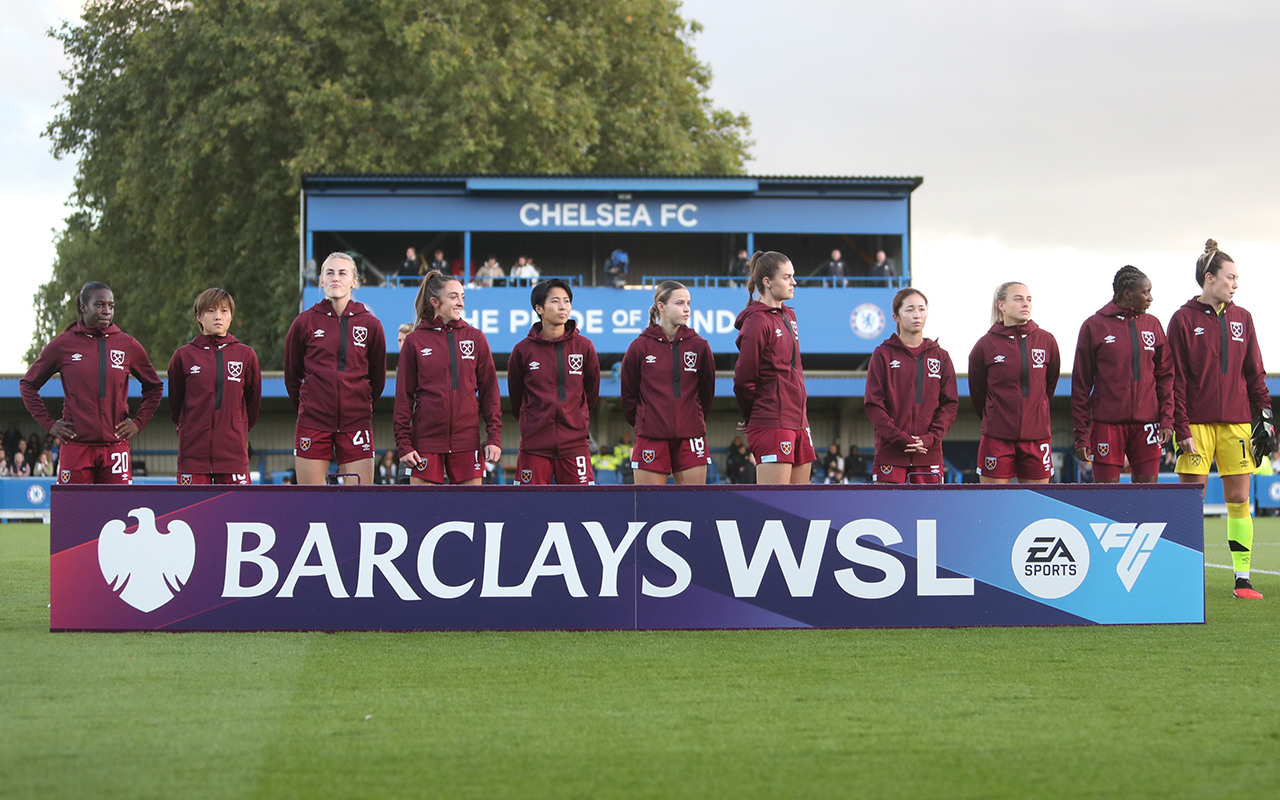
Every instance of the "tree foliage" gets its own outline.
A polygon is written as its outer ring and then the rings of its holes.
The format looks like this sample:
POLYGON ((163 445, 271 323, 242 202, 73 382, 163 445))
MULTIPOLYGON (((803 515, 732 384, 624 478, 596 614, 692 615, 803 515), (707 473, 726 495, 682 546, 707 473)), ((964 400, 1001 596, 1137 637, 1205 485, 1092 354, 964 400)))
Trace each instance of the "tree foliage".
POLYGON ((90 0, 81 23, 54 30, 71 59, 67 93, 47 131, 55 155, 79 157, 74 213, 60 237, 52 280, 36 294, 38 326, 30 357, 74 316, 73 297, 84 280, 103 280, 115 288, 120 325, 140 339, 160 366, 195 331, 189 304, 201 289, 220 285, 237 297, 237 336, 258 348, 266 366, 279 365, 280 342, 298 304, 298 196, 302 174, 331 172, 724 174, 742 172, 750 143, 748 119, 713 107, 707 96, 711 72, 695 58, 690 43, 698 24, 683 19, 674 0, 90 0))

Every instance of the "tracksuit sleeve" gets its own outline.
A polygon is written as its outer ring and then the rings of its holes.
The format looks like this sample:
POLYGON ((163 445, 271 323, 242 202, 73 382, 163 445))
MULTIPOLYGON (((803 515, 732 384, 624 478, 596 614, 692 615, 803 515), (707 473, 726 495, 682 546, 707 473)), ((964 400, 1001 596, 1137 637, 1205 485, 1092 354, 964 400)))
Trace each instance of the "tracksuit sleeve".
POLYGON ((876 434, 886 442, 896 446, 905 447, 913 437, 897 425, 893 414, 887 403, 888 392, 887 387, 889 379, 886 364, 886 355, 878 348, 873 354, 868 369, 864 401, 864 409, 875 430, 876 434))
MULTIPOLYGON (((1089 404, 1096 376, 1096 365, 1089 322, 1087 320, 1080 328, 1074 359, 1071 383, 1071 402, 1074 444, 1075 448, 1087 447, 1091 421, 1091 412, 1089 404)), ((1161 354, 1157 350, 1157 358, 1161 354)))
POLYGON ((305 377, 304 355, 305 351, 305 333, 299 315, 291 325, 285 341, 284 364, 284 378, 287 392, 296 413, 299 409, 300 389, 305 377))
POLYGON ((735 365, 734 390, 742 418, 746 421, 750 420, 758 382, 763 343, 760 333, 760 326, 755 320, 760 314, 752 314, 745 321, 739 338, 740 346, 739 357, 735 365))
POLYGON ((1256 410, 1271 408, 1271 404, 1269 392, 1266 386, 1266 376, 1257 336, 1251 314, 1247 319, 1247 341, 1249 342, 1244 361, 1244 374, 1246 379, 1252 408, 1256 410))
POLYGON ((1161 428, 1174 429, 1174 368, 1171 344, 1161 326, 1157 325, 1158 341, 1153 360, 1157 399, 1159 407, 1160 423, 1161 428))
POLYGON ((61 348, 56 339, 43 348, 38 358, 32 364, 19 383, 20 391, 25 407, 36 422, 47 432, 56 421, 49 412, 39 392, 44 385, 60 368, 61 348))
POLYGON ((131 374, 140 382, 142 389, 142 402, 134 418, 135 423, 140 431, 146 426, 158 408, 163 398, 164 385, 141 344, 134 339, 135 356, 131 361, 131 374))
POLYGON ((709 342, 702 340, 703 350, 701 366, 699 372, 699 398, 705 421, 709 417, 714 400, 716 375, 714 357, 709 342))
POLYGON ((928 450, 932 451, 954 424, 958 411, 958 390, 954 366, 948 354, 943 351, 942 358, 941 385, 939 389, 938 404, 927 434, 921 439, 928 450))
POLYGON ((638 404, 640 377, 641 350, 640 339, 636 339, 628 348, 623 359, 620 372, 620 405, 628 424, 634 428, 636 420, 636 411, 638 404))
POLYGON ((512 413, 516 420, 519 421, 524 394, 524 372, 525 368, 523 355, 517 346, 510 355, 508 362, 507 378, 508 384, 508 394, 511 404, 512 413))
POLYGON ((250 430, 255 426, 259 416, 262 394, 262 377, 260 365, 256 352, 250 347, 248 359, 250 374, 247 379, 244 391, 244 399, 247 425, 250 430))
POLYGON ((1186 351, 1186 342, 1185 329, 1180 317, 1176 314, 1170 321, 1168 335, 1170 356, 1174 372, 1173 389, 1173 413, 1175 437, 1178 442, 1190 438, 1189 419, 1186 408, 1186 393, 1187 379, 1186 371, 1189 367, 1189 355, 1186 351))
POLYGON ((385 388, 387 372, 386 363, 386 343, 385 334, 380 322, 374 322, 368 354, 369 364, 369 378, 371 389, 371 398, 375 403, 382 395, 385 388))
POLYGON ((170 418, 175 427, 179 425, 185 401, 185 369, 181 355, 181 348, 172 355, 167 371, 168 381, 168 391, 170 411, 170 418))
POLYGON ((393 432, 397 447, 397 456, 402 457, 414 449, 412 435, 412 419, 414 396, 417 385, 417 365, 416 352, 412 349, 402 348, 397 365, 396 384, 393 411, 393 432))
POLYGON ((600 385, 600 366, 599 359, 593 344, 588 342, 588 351, 585 356, 586 364, 584 370, 584 388, 586 395, 588 413, 594 411, 598 402, 600 385))
POLYGON ((1046 370, 1046 399, 1051 402, 1055 392, 1057 384, 1060 380, 1061 366, 1060 352, 1055 337, 1049 334, 1049 358, 1046 370))
POLYGON ((486 432, 485 445, 501 447, 502 416, 500 392, 498 386, 494 361, 486 338, 480 337, 476 348, 481 351, 478 355, 477 366, 477 386, 481 412, 485 420, 486 432))
POLYGON ((985 413, 988 388, 987 381, 987 368, 985 362, 985 355, 981 339, 970 352, 968 364, 968 377, 970 400, 977 415, 981 420, 985 413))

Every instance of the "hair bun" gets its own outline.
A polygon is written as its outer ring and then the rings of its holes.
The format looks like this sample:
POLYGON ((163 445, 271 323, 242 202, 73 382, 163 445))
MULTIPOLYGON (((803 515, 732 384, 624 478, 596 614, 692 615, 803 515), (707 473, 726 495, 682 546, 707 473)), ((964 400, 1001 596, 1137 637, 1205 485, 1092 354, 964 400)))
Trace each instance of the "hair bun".
POLYGON ((1205 246, 1205 253, 1210 253, 1216 251, 1218 248, 1218 243, 1213 239, 1211 238, 1206 241, 1205 246))

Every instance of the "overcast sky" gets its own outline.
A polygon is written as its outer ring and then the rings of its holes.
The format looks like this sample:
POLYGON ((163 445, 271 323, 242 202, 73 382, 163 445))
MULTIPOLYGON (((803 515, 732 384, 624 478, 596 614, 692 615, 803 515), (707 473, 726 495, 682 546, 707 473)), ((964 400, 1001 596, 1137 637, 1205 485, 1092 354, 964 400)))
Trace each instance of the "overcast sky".
MULTIPOLYGON (((1069 5, 1016 2, 905 2, 684 0, 684 13, 705 26, 694 42, 700 59, 712 66, 715 105, 750 115, 754 129, 753 174, 923 176, 913 202, 915 281, 932 299, 929 334, 961 361, 986 326, 991 290, 1003 280, 1025 280, 1033 291, 1036 321, 1057 335, 1067 364, 1081 320, 1109 299, 1111 275, 1128 262, 1151 275, 1161 320, 1195 292, 1194 261, 1209 235, 1236 258, 1242 278, 1236 301, 1254 312, 1270 369, 1280 372, 1280 325, 1267 310, 1280 288, 1280 196, 1280 103, 1280 3, 1084 2, 1069 5)), ((76 0, 6 2, 0 51, 0 222, 17 307, 0 322, 0 372, 20 372, 32 332, 31 297, 50 272, 52 231, 63 219, 75 165, 54 161, 40 136, 64 87, 56 74, 66 63, 44 30, 79 11, 76 0)))

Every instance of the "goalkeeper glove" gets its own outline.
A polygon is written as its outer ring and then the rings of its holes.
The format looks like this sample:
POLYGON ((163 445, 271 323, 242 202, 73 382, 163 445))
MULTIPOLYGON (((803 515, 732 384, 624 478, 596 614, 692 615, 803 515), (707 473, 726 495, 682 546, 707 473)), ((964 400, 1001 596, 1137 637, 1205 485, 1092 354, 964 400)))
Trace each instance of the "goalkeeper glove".
POLYGON ((1277 442, 1275 429, 1272 423, 1272 410, 1265 408, 1259 411, 1259 421, 1254 425, 1252 433, 1252 446, 1255 465, 1262 464, 1262 458, 1268 456, 1276 450, 1277 442))

